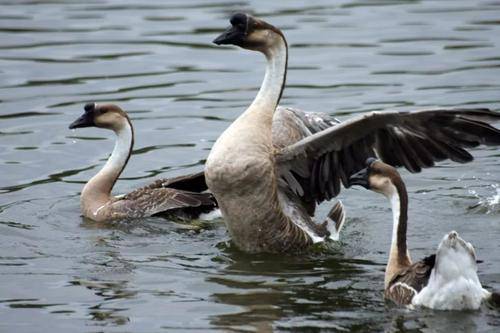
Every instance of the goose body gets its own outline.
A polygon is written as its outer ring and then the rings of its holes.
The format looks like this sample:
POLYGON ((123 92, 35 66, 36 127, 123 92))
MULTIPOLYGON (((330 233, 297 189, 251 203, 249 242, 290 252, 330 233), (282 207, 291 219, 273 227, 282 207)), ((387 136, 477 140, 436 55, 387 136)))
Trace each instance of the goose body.
POLYGON ((477 273, 476 258, 474 249, 472 245, 463 240, 454 230, 444 236, 437 249, 435 264, 431 272, 427 285, 413 298, 412 303, 414 305, 437 309, 449 310, 456 309, 477 309, 481 306, 482 301, 491 297, 491 293, 483 288, 479 280, 477 273))
POLYGON ((385 271, 384 294, 386 298, 400 305, 421 306, 442 310, 455 310, 478 309, 483 300, 490 298, 492 294, 481 286, 477 273, 476 257, 474 247, 460 237, 456 231, 452 231, 444 236, 436 253, 413 264, 406 243, 408 197, 404 183, 396 169, 382 162, 372 159, 368 159, 366 168, 350 177, 351 184, 361 185, 371 190, 382 194, 390 200, 393 213, 393 231, 388 263, 385 271))
MULTIPOLYGON (((327 237, 337 240, 345 219, 332 219, 333 224, 328 221, 320 226, 313 221, 315 202, 306 198, 301 198, 294 193, 287 184, 279 181, 274 156, 275 151, 310 134, 305 124, 298 122, 293 109, 285 108, 278 108, 270 122, 260 127, 258 122, 251 120, 252 115, 240 122, 233 123, 216 142, 207 160, 205 171, 209 188, 216 196, 226 224, 234 242, 242 249, 248 252, 266 252, 299 251, 316 242, 322 241, 327 237), (287 127, 282 125, 287 122, 287 127)), ((329 217, 336 210, 344 211, 341 202, 337 202, 330 212, 329 217)))
POLYGON ((111 192, 117 179, 127 164, 133 147, 134 133, 132 125, 126 113, 117 106, 112 104, 102 105, 92 103, 85 105, 85 113, 70 125, 70 129, 93 126, 112 130, 118 136, 112 154, 102 169, 86 183, 81 194, 81 209, 83 216, 96 221, 104 221, 131 218, 137 218, 160 215, 172 218, 189 219, 195 218, 216 208, 216 202, 212 195, 208 194, 203 172, 169 179, 158 180, 151 184, 119 197, 112 196, 111 192))
POLYGON ((464 163, 472 160, 472 156, 464 149, 482 144, 500 145, 500 131, 486 122, 500 120, 500 114, 484 109, 429 110, 410 112, 372 112, 340 123, 323 114, 309 113, 278 106, 286 80, 288 49, 284 34, 272 25, 246 14, 239 13, 231 16, 231 26, 215 40, 215 44, 231 44, 263 53, 267 61, 266 73, 259 92, 247 110, 241 115, 220 135, 209 154, 205 168, 207 184, 219 203, 226 225, 235 244, 247 252, 284 252, 301 250, 313 243, 338 234, 343 224, 316 224, 313 219, 316 204, 337 196, 341 185, 348 186, 348 177, 363 167, 366 158, 377 156, 395 166, 404 166, 412 172, 417 172, 447 158, 464 163))
MULTIPOLYGON (((343 220, 337 224, 337 229, 314 223, 312 217, 315 203, 298 197, 286 185, 278 182, 279 177, 274 154, 278 150, 309 135, 314 124, 309 122, 309 129, 305 121, 296 116, 297 110, 286 108, 276 108, 283 89, 286 74, 287 52, 286 40, 280 35, 262 30, 264 36, 256 36, 262 39, 266 46, 262 48, 268 61, 265 78, 256 98, 247 110, 223 132, 214 145, 207 160, 205 169, 208 186, 221 203, 220 208, 229 231, 235 243, 244 250, 250 252, 276 252, 300 250, 329 236, 335 237, 342 226, 343 220)), ((339 202, 330 213, 338 209, 343 210, 339 202)), ((274 28, 261 21, 257 22, 270 29, 274 28)), ((325 117, 325 124, 331 122, 325 117)))

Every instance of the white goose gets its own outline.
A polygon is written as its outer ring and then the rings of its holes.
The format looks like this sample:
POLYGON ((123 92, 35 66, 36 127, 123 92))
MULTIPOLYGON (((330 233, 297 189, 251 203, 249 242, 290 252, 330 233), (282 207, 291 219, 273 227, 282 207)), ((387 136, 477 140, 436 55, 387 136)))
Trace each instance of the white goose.
POLYGON ((112 104, 99 105, 94 103, 85 104, 85 113, 69 125, 70 129, 85 127, 95 127, 113 130, 117 136, 115 147, 104 167, 84 185, 81 195, 81 211, 84 216, 96 221, 105 221, 129 218, 136 218, 159 215, 171 218, 190 219, 196 218, 215 209, 217 205, 212 195, 208 193, 203 172, 169 179, 160 179, 147 186, 138 189, 123 196, 115 197, 110 194, 116 181, 125 167, 130 157, 133 146, 134 138, 133 127, 127 114, 117 106, 112 104))
MULTIPOLYGON (((263 53, 267 60, 266 74, 258 94, 248 109, 229 126, 216 141, 208 157, 205 169, 207 185, 216 198, 233 241, 241 249, 248 252, 275 252, 298 251, 317 241, 323 240, 329 235, 337 235, 344 221, 338 221, 336 226, 314 224, 313 218, 316 203, 335 197, 339 193, 341 181, 346 187, 349 175, 363 167, 367 157, 379 156, 383 160, 394 166, 404 166, 412 172, 419 172, 422 168, 434 166, 434 162, 449 158, 458 162, 468 162, 474 158, 463 148, 473 147, 481 144, 500 145, 500 131, 484 122, 500 119, 500 114, 484 109, 431 110, 411 112, 372 112, 340 123, 323 114, 304 112, 287 108, 277 107, 285 85, 288 50, 284 35, 279 29, 263 21, 246 14, 238 13, 231 17, 231 27, 213 41, 217 44, 231 44, 263 53)), ((343 210, 339 203, 334 209, 343 210)))
POLYGON ((360 185, 375 192, 383 194, 391 203, 393 215, 393 230, 389 258, 385 273, 385 297, 400 305, 422 306, 442 310, 455 310, 478 309, 483 301, 492 298, 493 302, 498 302, 498 296, 482 288, 477 273, 476 257, 474 247, 459 236, 457 232, 453 231, 445 235, 440 244, 436 253, 412 264, 407 245, 408 196, 405 185, 396 169, 380 161, 370 158, 366 162, 367 167, 350 177, 350 185, 360 185))

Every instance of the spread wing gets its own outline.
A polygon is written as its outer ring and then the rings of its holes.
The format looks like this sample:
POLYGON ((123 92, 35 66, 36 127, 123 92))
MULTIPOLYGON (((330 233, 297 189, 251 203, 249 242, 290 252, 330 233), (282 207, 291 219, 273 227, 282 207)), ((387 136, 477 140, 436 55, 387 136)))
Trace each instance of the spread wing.
MULTIPOLYGON (((273 134, 273 145, 276 150, 280 150, 305 138, 311 135, 322 131, 341 122, 324 113, 314 112, 305 112, 294 108, 278 106, 273 117, 272 136, 273 134)), ((302 205, 310 216, 314 216, 316 205, 315 194, 310 192, 311 186, 309 177, 301 177, 297 176, 292 179, 298 183, 298 187, 304 191, 300 198, 302 202, 302 205)), ((291 187, 285 181, 278 184, 284 193, 289 193, 295 197, 296 193, 290 190, 291 187)), ((306 169, 312 168, 315 160, 310 160, 306 162, 306 169)))
POLYGON ((318 112, 305 112, 298 109, 287 107, 278 106, 273 117, 272 132, 273 144, 275 148, 282 149, 303 139, 306 137, 324 130, 339 123, 339 121, 327 114, 318 112))
POLYGON ((420 292, 427 284, 435 263, 435 255, 431 255, 405 269, 394 276, 391 280, 385 292, 385 297, 393 301, 398 304, 410 304, 414 296, 420 292))
POLYGON ((500 130, 488 123, 500 120, 500 113, 485 109, 441 109, 406 112, 373 112, 353 118, 306 137, 301 140, 278 151, 276 157, 280 175, 290 188, 300 196, 311 194, 317 202, 335 197, 340 191, 340 183, 347 187, 349 175, 363 168, 367 158, 377 156, 385 162, 396 167, 403 166, 411 172, 420 172, 422 168, 432 167, 435 162, 449 159, 461 163, 470 162, 473 158, 466 149, 480 145, 500 145, 500 130), (304 184, 310 187, 305 190, 304 184), (300 181, 307 178, 307 182, 300 181))

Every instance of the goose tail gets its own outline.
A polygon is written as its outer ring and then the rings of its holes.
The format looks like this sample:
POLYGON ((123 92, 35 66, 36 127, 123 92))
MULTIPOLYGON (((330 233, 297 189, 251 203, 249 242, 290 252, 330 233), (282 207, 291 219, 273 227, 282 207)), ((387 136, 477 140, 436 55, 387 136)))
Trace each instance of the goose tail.
POLYGON ((345 209, 343 204, 339 199, 336 204, 332 208, 328 214, 324 224, 329 232, 330 233, 329 238, 335 241, 339 241, 340 233, 344 225, 345 219, 345 209))

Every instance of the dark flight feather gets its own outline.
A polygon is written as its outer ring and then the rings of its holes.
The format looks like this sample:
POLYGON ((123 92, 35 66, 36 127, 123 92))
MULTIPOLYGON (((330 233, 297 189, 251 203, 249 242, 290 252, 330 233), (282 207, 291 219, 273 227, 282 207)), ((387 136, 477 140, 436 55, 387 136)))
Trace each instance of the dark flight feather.
POLYGON ((363 168, 367 158, 377 156, 383 161, 395 167, 404 167, 415 174, 425 168, 432 167, 437 162, 447 159, 460 163, 472 162, 473 156, 465 149, 483 145, 500 145, 500 130, 487 123, 500 120, 500 113, 485 109, 447 109, 395 112, 373 112, 352 118, 342 122, 330 120, 324 115, 310 115, 296 111, 294 114, 312 134, 278 151, 276 157, 279 172, 283 174, 288 173, 288 183, 290 174, 302 178, 296 182, 308 188, 301 192, 294 183, 294 191, 301 197, 308 196, 319 202, 335 197, 340 191, 340 182, 346 187, 349 176, 363 168))

